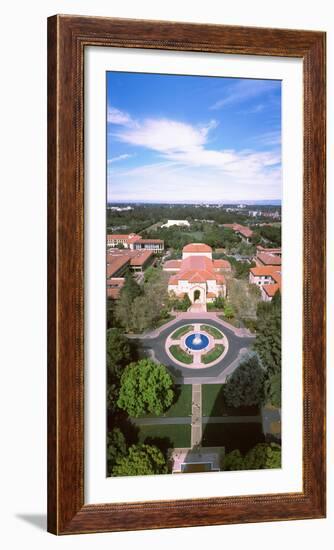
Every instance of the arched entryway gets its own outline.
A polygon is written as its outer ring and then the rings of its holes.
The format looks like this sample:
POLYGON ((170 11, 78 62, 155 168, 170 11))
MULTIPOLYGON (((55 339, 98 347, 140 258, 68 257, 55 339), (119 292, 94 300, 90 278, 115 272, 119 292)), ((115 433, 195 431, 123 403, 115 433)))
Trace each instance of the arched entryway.
POLYGON ((200 301, 201 293, 200 289, 196 289, 194 292, 194 302, 196 302, 200 301))

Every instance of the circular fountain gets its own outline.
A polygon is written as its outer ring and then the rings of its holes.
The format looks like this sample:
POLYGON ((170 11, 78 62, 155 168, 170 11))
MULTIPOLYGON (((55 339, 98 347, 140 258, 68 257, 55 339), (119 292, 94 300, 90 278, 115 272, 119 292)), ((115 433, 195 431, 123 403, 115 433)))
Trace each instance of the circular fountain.
POLYGON ((185 343, 186 347, 192 350, 196 351, 205 349, 208 345, 209 343, 209 339, 205 334, 197 332, 188 336, 185 340, 185 343))

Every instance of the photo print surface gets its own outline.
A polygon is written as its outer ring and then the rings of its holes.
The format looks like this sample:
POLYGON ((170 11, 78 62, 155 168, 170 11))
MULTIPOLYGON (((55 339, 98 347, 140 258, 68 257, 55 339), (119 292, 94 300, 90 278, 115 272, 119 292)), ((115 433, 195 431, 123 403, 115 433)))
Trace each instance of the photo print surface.
POLYGON ((239 78, 171 75, 111 71, 106 73, 107 190, 106 279, 107 310, 106 355, 107 397, 106 476, 128 476, 266 469, 281 467, 281 303, 282 281, 281 215, 282 183, 281 150, 281 81, 239 78))

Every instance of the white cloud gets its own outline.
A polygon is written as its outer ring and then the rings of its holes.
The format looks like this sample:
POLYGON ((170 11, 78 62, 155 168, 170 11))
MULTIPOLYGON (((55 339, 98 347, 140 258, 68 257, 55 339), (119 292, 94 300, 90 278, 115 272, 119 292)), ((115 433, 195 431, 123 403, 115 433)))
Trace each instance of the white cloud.
POLYGON ((243 174, 241 178, 239 173, 223 171, 205 167, 191 167, 169 162, 165 162, 138 167, 130 171, 109 174, 108 183, 108 200, 179 202, 185 201, 200 202, 227 202, 233 200, 267 200, 280 198, 281 174, 280 169, 276 167, 269 167, 267 171, 258 173, 254 182, 254 175, 243 174))
POLYGON ((246 171, 253 174, 265 167, 279 163, 280 159, 279 155, 269 152, 264 152, 225 150, 214 150, 207 147, 209 139, 209 132, 217 126, 216 121, 211 121, 205 126, 197 127, 184 123, 167 119, 148 119, 135 128, 124 128, 112 134, 114 138, 133 146, 140 146, 158 152, 161 157, 174 163, 190 166, 202 166, 211 167, 241 174, 246 171))
POLYGON ((281 133, 280 129, 275 131, 267 132, 260 135, 255 138, 254 139, 255 142, 262 145, 263 146, 270 147, 277 146, 281 145, 281 133))
POLYGON ((212 121, 206 126, 200 128, 196 128, 188 124, 167 119, 146 119, 140 126, 139 124, 134 128, 126 128, 112 133, 112 136, 121 141, 136 146, 142 146, 161 153, 184 152, 205 145, 209 130, 216 124, 212 121))
POLYGON ((121 155, 108 159, 108 164, 112 164, 112 163, 128 159, 129 158, 133 157, 133 155, 129 154, 121 154, 121 155))
POLYGON ((234 82, 226 91, 224 91, 224 96, 214 103, 211 107, 212 110, 221 109, 232 104, 241 103, 250 100, 269 92, 278 89, 278 81, 271 81, 246 79, 234 82))
POLYGON ((108 105, 107 119, 108 123, 110 123, 123 126, 132 126, 135 124, 133 120, 129 114, 116 108, 109 106, 108 105))
POLYGON ((152 200, 171 201, 175 200, 224 201, 239 199, 265 199, 280 198, 280 183, 281 176, 279 151, 235 150, 231 149, 217 150, 210 148, 210 132, 217 127, 216 121, 212 120, 206 124, 198 126, 164 118, 165 119, 148 119, 131 126, 127 124, 111 133, 112 137, 131 146, 141 147, 156 152, 159 158, 158 162, 123 170, 114 168, 108 172, 108 184, 109 200, 152 200))

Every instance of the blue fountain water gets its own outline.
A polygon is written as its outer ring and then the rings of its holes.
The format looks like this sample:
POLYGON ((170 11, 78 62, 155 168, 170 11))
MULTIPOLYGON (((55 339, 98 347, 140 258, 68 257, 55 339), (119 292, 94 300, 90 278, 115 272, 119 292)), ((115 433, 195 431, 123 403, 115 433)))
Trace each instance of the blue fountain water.
POLYGON ((205 334, 199 333, 194 333, 196 334, 189 335, 185 340, 185 344, 188 348, 196 351, 199 350, 206 348, 209 343, 209 339, 208 338, 205 334))

